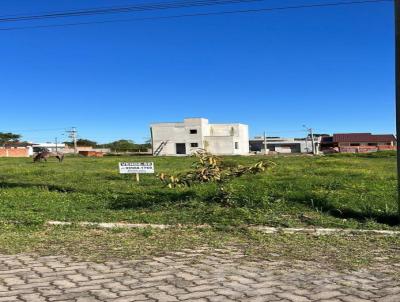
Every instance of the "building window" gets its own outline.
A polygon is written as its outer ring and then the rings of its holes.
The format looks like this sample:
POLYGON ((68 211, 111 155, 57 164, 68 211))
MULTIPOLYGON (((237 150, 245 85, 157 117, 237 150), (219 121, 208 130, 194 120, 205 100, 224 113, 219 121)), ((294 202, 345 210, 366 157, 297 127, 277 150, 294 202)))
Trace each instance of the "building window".
POLYGON ((176 154, 186 154, 186 144, 184 143, 176 143, 176 154))
POLYGON ((236 150, 239 149, 239 143, 237 142, 235 142, 235 148, 236 150))
POLYGON ((350 146, 360 146, 360 144, 358 143, 350 143, 350 146))
POLYGON ((190 134, 197 134, 197 129, 190 129, 190 134))
POLYGON ((190 144, 192 148, 197 148, 198 147, 198 143, 192 143, 190 144))
POLYGON ((378 146, 378 143, 368 143, 368 146, 378 146))

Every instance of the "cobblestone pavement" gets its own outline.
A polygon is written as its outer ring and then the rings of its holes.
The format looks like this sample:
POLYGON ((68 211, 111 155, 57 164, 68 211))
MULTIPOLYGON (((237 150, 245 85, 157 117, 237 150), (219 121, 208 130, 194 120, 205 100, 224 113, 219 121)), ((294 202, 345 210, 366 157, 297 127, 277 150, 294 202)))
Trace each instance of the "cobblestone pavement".
POLYGON ((318 268, 308 264, 289 266, 282 262, 265 260, 256 261, 236 252, 196 250, 172 253, 167 255, 139 260, 119 261, 97 263, 91 262, 80 262, 67 257, 59 256, 38 257, 30 255, 0 255, 0 301, 69 301, 83 302, 108 301, 112 302, 141 301, 281 301, 361 302, 365 301, 400 302, 400 283, 385 273, 374 270, 341 273, 318 268))

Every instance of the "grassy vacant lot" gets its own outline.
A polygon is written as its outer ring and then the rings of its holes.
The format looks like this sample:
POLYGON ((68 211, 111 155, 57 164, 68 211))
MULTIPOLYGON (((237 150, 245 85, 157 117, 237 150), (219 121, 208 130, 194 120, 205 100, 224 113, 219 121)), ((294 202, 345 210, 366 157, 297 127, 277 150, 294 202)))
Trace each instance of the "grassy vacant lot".
MULTIPOLYGON (((356 228, 399 228, 396 218, 396 194, 395 153, 380 153, 361 156, 329 156, 316 158, 296 156, 269 158, 277 164, 267 172, 257 175, 248 175, 231 182, 227 187, 231 194, 233 205, 226 208, 215 201, 216 186, 212 184, 201 185, 189 188, 166 189, 154 175, 145 175, 139 184, 134 182, 132 176, 118 174, 117 165, 119 161, 154 161, 157 171, 172 174, 190 169, 194 158, 183 158, 109 157, 100 159, 71 157, 61 164, 54 161, 46 163, 34 164, 28 159, 0 159, 0 253, 30 252, 49 255, 60 254, 73 255, 87 260, 128 259, 188 248, 205 247, 212 248, 219 247, 242 250, 251 257, 260 257, 295 264, 297 260, 312 261, 315 265, 331 267, 336 269, 351 268, 386 269, 400 276, 399 257, 400 236, 387 237, 364 235, 346 236, 268 235, 238 227, 253 224, 277 226, 314 226, 356 228), (104 230, 92 228, 66 227, 50 227, 42 224, 48 220, 79 221, 115 221, 184 224, 211 224, 216 227, 207 229, 181 228, 163 230, 146 229, 128 230, 104 230)), ((227 165, 256 163, 262 157, 224 157, 227 165)))
MULTIPOLYGON (((379 153, 361 156, 345 156, 341 155, 320 157, 294 156, 269 158, 277 164, 264 174, 244 176, 231 182, 227 187, 232 195, 234 206, 224 207, 212 200, 216 190, 215 184, 199 185, 191 188, 171 189, 163 187, 160 181, 153 175, 143 175, 140 183, 134 182, 132 176, 118 174, 118 161, 154 161, 157 172, 176 173, 188 170, 195 158, 149 157, 108 157, 97 159, 91 158, 67 157, 62 165, 53 160, 46 163, 33 164, 31 159, 0 158, 0 221, 6 224, 11 223, 26 226, 39 225, 48 220, 77 221, 99 221, 186 224, 240 225, 259 224, 274 226, 313 226, 336 227, 381 228, 398 228, 396 217, 396 188, 395 153, 379 153)), ((257 162, 261 157, 225 157, 226 164, 249 164, 257 162)))

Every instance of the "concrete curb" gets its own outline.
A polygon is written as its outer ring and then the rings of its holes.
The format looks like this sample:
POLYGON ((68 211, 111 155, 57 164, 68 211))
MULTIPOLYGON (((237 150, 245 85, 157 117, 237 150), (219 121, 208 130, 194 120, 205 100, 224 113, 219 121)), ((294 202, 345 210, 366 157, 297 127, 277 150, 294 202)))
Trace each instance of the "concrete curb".
MULTIPOLYGON (((353 229, 322 228, 281 228, 262 226, 248 226, 247 229, 261 232, 267 234, 307 234, 319 236, 322 235, 336 235, 334 234, 348 235, 367 234, 374 235, 393 236, 400 235, 400 231, 384 230, 353 229)), ((199 228, 197 229, 213 228, 209 225, 177 225, 155 224, 142 224, 120 223, 107 223, 85 222, 71 222, 53 221, 49 221, 45 224, 53 226, 68 226, 75 225, 85 227, 94 227, 108 229, 122 228, 129 229, 151 228, 158 229, 183 228, 199 228)))
POLYGON ((326 228, 279 228, 260 226, 250 226, 249 229, 250 229, 270 234, 277 233, 292 234, 299 233, 317 235, 343 234, 345 235, 360 234, 382 235, 391 236, 400 235, 400 231, 384 230, 379 230, 357 229, 348 229, 326 228))

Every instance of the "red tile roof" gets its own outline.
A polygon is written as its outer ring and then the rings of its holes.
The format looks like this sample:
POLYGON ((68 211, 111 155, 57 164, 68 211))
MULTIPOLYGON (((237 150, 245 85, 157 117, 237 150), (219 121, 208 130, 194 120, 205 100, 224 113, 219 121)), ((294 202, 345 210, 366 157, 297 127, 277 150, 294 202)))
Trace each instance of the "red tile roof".
POLYGON ((345 133, 341 134, 334 134, 333 137, 333 142, 338 142, 336 143, 343 142, 388 142, 396 141, 396 139, 393 134, 388 134, 374 135, 370 133, 345 133))

